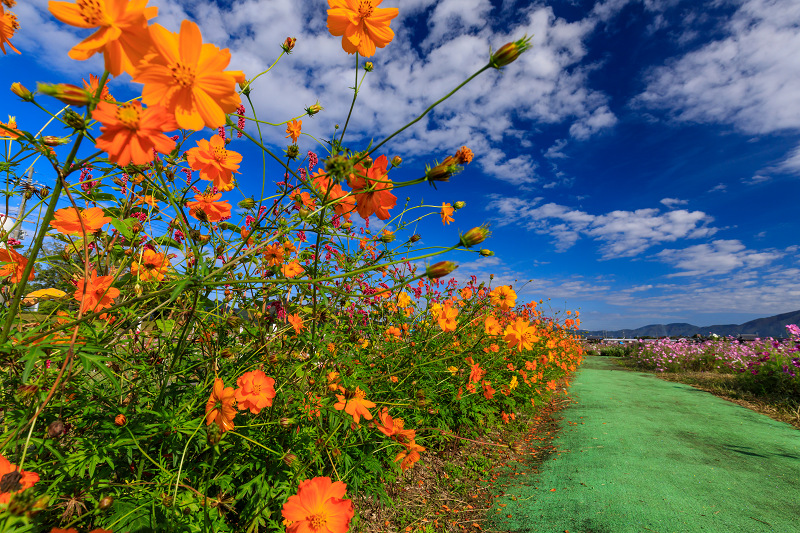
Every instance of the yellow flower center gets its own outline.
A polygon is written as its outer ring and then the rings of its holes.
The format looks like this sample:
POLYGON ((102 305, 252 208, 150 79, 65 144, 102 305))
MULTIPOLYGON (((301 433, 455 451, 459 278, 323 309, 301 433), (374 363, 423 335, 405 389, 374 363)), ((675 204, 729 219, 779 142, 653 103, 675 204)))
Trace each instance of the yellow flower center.
POLYGON ((354 395, 354 399, 357 400, 363 400, 367 393, 359 388, 357 388, 354 395))
POLYGON ((195 72, 193 68, 185 65, 181 62, 179 62, 171 67, 173 78, 177 84, 184 88, 191 87, 194 85, 195 77, 195 72))
POLYGON ((362 20, 368 18, 372 15, 374 8, 372 4, 372 0, 362 0, 359 5, 359 9, 358 10, 359 16, 362 20))
POLYGON ((80 11, 82 17, 87 24, 94 26, 104 26, 109 25, 108 18, 104 10, 102 0, 77 0, 76 4, 80 11))
POLYGON ((257 395, 259 395, 261 391, 261 384, 256 384, 254 385, 253 386, 253 393, 257 395))
POLYGON ((127 128, 138 131, 140 118, 140 109, 129 102, 121 106, 117 109, 116 116, 117 120, 127 128))
POLYGON ((310 527, 315 531, 318 531, 325 527, 327 522, 327 516, 324 514, 316 514, 314 515, 310 515, 305 519, 310 523, 310 527))
POLYGON ((216 161, 223 162, 226 160, 227 156, 227 150, 223 147, 215 147, 213 152, 213 156, 216 161))

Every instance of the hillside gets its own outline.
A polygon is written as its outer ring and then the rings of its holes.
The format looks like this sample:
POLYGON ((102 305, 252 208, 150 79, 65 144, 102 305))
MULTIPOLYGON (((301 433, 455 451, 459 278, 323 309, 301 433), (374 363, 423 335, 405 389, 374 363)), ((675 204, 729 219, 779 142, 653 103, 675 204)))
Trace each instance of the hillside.
POLYGON ((753 334, 763 337, 787 337, 786 324, 800 324, 800 310, 796 311, 753 320, 742 324, 736 324, 701 326, 697 326, 686 323, 656 324, 644 326, 636 329, 632 329, 609 331, 584 331, 583 334, 610 337, 651 337, 674 336, 692 336, 696 334, 707 336, 713 333, 722 336, 736 336, 742 334, 753 334))

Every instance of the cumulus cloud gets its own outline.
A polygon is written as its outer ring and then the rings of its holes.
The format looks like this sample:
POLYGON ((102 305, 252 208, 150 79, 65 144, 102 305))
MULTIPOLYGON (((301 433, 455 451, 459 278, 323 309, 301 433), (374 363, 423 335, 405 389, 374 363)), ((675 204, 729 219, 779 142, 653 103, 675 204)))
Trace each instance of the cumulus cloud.
MULTIPOLYGON (((534 35, 533 48, 500 73, 490 69, 386 146, 409 161, 419 152, 445 157, 464 144, 470 145, 485 173, 517 185, 534 181, 535 164, 529 155, 507 160, 500 154, 508 140, 524 144, 530 127, 518 124, 519 119, 537 124, 567 124, 573 137, 584 139, 613 125, 616 121, 604 94, 590 88, 582 61, 588 53, 583 43, 594 30, 596 18, 572 22, 556 17, 551 8, 538 5, 523 7, 510 24, 497 18, 511 15, 493 8, 490 0, 415 0, 402 2, 399 16, 393 21, 394 41, 371 58, 376 70, 366 77, 347 134, 351 142, 367 142, 367 132, 378 140, 416 117, 419 113, 485 64, 490 50, 525 34, 534 35), (410 31, 419 16, 426 16, 427 33, 422 40, 410 31)), ((342 52, 340 41, 326 30, 326 2, 319 0, 270 1, 245 0, 225 5, 208 1, 150 0, 160 10, 156 22, 175 32, 184 17, 198 22, 205 40, 232 51, 231 69, 242 69, 249 79, 266 70, 280 53, 279 45, 287 35, 298 37, 294 51, 253 84, 252 96, 259 116, 274 123, 299 114, 318 99, 326 111, 303 123, 304 130, 318 138, 326 138, 347 115, 352 98, 354 58, 342 52)), ((101 71, 100 57, 79 65, 64 53, 88 33, 59 23, 48 14, 46 0, 32 0, 17 6, 21 27, 14 40, 26 53, 63 72, 101 71)), ((282 144, 284 134, 280 128, 265 128, 266 142, 282 144)))
POLYGON ((587 237, 602 243, 601 254, 604 259, 635 256, 653 246, 682 239, 696 239, 711 236, 719 230, 709 225, 714 219, 703 211, 673 210, 662 213, 659 209, 640 209, 633 211, 616 210, 604 214, 596 215, 555 203, 536 205, 518 198, 494 197, 487 206, 487 210, 494 210, 501 216, 496 224, 501 225, 515 223, 539 234, 553 237, 557 250, 564 251, 574 245, 580 237, 587 237))
POLYGON ((670 277, 716 275, 725 274, 734 270, 764 268, 784 255, 776 250, 760 251, 749 250, 738 240, 716 240, 710 243, 699 244, 682 249, 666 249, 654 255, 660 260, 681 270, 681 272, 671 274, 670 277))
POLYGON ((746 0, 724 26, 726 37, 712 41, 689 53, 653 70, 647 78, 647 88, 634 101, 641 106, 666 109, 675 120, 702 123, 728 124, 746 133, 764 134, 800 130, 800 101, 796 96, 800 91, 800 55, 794 52, 800 48, 800 34, 796 31, 800 20, 800 3, 794 0, 746 0))

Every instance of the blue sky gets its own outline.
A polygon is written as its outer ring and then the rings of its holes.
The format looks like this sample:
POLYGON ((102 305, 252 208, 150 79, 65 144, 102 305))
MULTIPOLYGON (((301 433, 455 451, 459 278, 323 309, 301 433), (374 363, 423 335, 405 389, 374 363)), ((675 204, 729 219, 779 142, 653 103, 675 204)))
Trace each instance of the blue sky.
MULTIPOLYGON (((392 23, 396 39, 372 58, 376 70, 368 75, 345 139, 356 149, 395 130, 487 62, 489 50, 528 33, 534 47, 501 73, 488 71, 422 121, 385 146, 387 156, 402 156, 405 164, 391 176, 396 180, 420 177, 425 165, 467 144, 477 156, 462 174, 435 190, 426 186, 398 190, 399 206, 408 194, 413 204, 468 203, 446 228, 432 215, 416 229, 427 245, 451 244, 461 232, 487 221, 494 234, 485 246, 497 254, 490 258, 455 253, 445 257, 461 263, 457 277, 494 275, 494 284, 514 282, 521 300, 549 299, 553 309, 579 309, 586 329, 633 328, 653 323, 690 322, 699 325, 741 322, 800 308, 800 254, 796 205, 800 190, 800 4, 795 0, 578 0, 543 3, 506 0, 384 0, 382 7, 398 7, 401 13, 392 23)), ((252 77, 273 62, 285 37, 297 37, 296 50, 254 85, 253 97, 259 116, 279 123, 319 100, 325 111, 303 121, 303 132, 329 139, 335 124, 343 122, 350 104, 354 60, 326 30, 326 2, 319 0, 275 0, 255 2, 150 1, 160 9, 156 21, 175 32, 184 17, 199 23, 205 40, 232 49, 232 67, 252 77)), ((65 54, 81 37, 48 15, 46 0, 30 0, 14 8, 22 27, 12 41, 24 54, 0 57, 0 87, 19 81, 32 89, 37 81, 77 83, 89 73, 101 74, 100 58, 75 63, 65 54)), ((245 156, 239 186, 248 196, 260 190, 260 155, 241 141, 230 146, 245 156)), ((0 119, 16 114, 22 128, 36 131, 45 121, 10 95, 0 103, 0 119), (20 122, 27 114, 36 125, 20 122)), ((134 95, 135 86, 125 77, 111 81, 111 92, 134 95)), ((285 147, 283 128, 267 133, 276 150, 285 147)), ((301 152, 323 150, 305 135, 300 141, 301 152)), ((53 183, 44 167, 36 180, 53 183)), ((230 199, 234 204, 242 193, 232 192, 230 199)))

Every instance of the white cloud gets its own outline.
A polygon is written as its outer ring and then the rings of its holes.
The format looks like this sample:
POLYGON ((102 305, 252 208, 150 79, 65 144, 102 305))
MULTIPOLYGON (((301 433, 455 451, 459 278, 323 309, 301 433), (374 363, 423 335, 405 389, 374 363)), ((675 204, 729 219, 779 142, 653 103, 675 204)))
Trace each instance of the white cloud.
POLYGON ((666 249, 654 255, 660 260, 681 270, 681 272, 671 274, 670 277, 717 275, 725 274, 735 270, 763 268, 781 258, 783 254, 774 250, 763 251, 759 252, 747 249, 739 240, 716 240, 710 243, 694 245, 684 249, 666 249))
POLYGON ((684 205, 688 204, 688 200, 685 200, 673 198, 664 198, 659 202, 669 208, 679 205, 684 205))
POLYGON ((548 148, 544 154, 544 157, 551 159, 561 159, 569 157, 563 153, 563 150, 569 142, 565 139, 560 139, 555 141, 553 145, 548 148))
POLYGON ((751 177, 740 180, 745 184, 748 185, 753 185, 763 183, 769 181, 771 178, 762 174, 756 174, 751 177))
POLYGON ((746 0, 724 27, 728 37, 710 42, 696 50, 653 70, 648 77, 646 90, 636 98, 636 102, 643 106, 667 109, 675 120, 703 123, 729 124, 746 133, 763 134, 800 129, 800 102, 797 98, 800 88, 800 39, 797 27, 800 22, 800 4, 795 0, 746 0))
POLYGON ((487 206, 487 210, 495 211, 499 214, 498 225, 515 223, 537 233, 553 237, 557 250, 563 251, 574 245, 582 235, 602 243, 601 254, 605 259, 634 256, 653 246, 667 242, 674 242, 680 239, 695 239, 711 236, 719 230, 708 225, 713 221, 712 217, 701 211, 674 210, 662 213, 657 209, 640 209, 633 211, 616 210, 605 214, 595 215, 554 203, 539 205, 517 198, 494 197, 487 206))
POLYGON ((708 191, 709 193, 720 192, 726 192, 727 190, 727 185, 722 183, 719 183, 708 191))
POLYGON ((781 171, 795 173, 800 174, 800 143, 793 151, 788 154, 783 161, 781 161, 777 168, 781 171))

